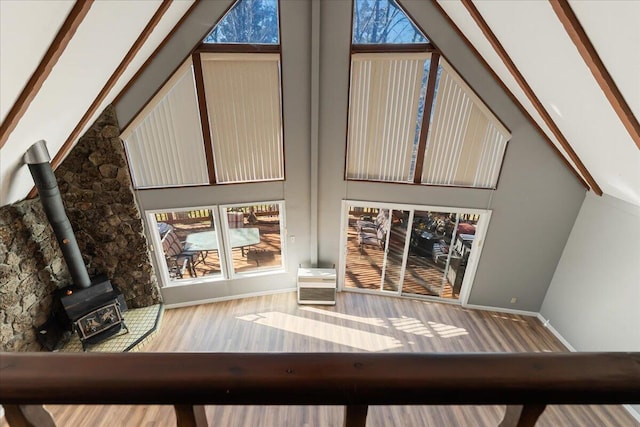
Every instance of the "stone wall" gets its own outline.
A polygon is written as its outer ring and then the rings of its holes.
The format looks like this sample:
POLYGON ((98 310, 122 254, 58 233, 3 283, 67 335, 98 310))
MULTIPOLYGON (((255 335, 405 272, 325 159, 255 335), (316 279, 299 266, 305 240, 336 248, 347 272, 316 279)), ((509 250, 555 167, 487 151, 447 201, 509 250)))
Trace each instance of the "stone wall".
MULTIPOLYGON (((153 270, 140 212, 136 206, 114 109, 110 106, 86 133, 55 172, 66 209, 90 275, 105 274, 123 293, 130 308, 149 306, 161 301, 159 289, 153 270)), ((41 349, 35 338, 33 327, 41 325, 50 313, 52 293, 56 288, 70 284, 70 276, 52 230, 44 214, 40 201, 36 198, 0 208, 0 351, 32 351, 41 349)))

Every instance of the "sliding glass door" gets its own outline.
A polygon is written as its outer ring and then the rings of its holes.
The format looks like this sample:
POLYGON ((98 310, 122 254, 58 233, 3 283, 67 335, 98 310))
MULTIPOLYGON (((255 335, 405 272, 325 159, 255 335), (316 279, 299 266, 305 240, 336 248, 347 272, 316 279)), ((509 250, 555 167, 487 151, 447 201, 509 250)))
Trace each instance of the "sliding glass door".
POLYGON ((378 291, 382 289, 382 281, 385 264, 385 251, 389 227, 389 209, 368 205, 347 205, 346 210, 347 218, 346 235, 346 249, 345 258, 346 274, 344 282, 345 287, 354 289, 378 291))
POLYGON ((343 288, 347 290, 374 291, 404 295, 446 298, 456 300, 460 298, 469 266, 473 262, 471 270, 475 271, 480 249, 479 242, 488 222, 489 212, 476 210, 429 208, 414 206, 357 202, 345 202, 343 240, 346 249, 343 257, 344 275, 343 288))
POLYGON ((402 285, 403 268, 404 268, 407 238, 407 234, 410 230, 410 211, 404 210, 391 210, 388 238, 385 254, 386 260, 383 277, 384 277, 382 288, 383 290, 397 293, 401 291, 402 285))
POLYGON ((458 299, 476 232, 479 214, 465 214, 450 212, 416 210, 413 218, 411 238, 404 283, 403 293, 458 299))

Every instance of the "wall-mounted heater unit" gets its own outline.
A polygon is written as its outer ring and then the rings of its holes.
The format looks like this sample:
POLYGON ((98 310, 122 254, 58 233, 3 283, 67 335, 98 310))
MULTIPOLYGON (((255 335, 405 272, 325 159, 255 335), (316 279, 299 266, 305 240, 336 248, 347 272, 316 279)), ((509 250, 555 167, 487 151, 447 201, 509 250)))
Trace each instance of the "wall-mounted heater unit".
POLYGON ((336 270, 332 268, 331 269, 315 268, 298 268, 297 286, 298 304, 312 304, 335 305, 336 299, 336 270))

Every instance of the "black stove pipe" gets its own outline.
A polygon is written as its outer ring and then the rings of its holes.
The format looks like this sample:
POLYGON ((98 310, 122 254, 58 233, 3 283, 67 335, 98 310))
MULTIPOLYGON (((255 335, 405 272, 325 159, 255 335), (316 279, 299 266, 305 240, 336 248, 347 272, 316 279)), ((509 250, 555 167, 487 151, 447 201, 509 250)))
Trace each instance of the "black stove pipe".
POLYGON ((49 162, 50 157, 44 140, 40 140, 32 145, 24 155, 24 161, 28 166, 36 186, 46 215, 52 227, 75 286, 86 289, 92 285, 71 225, 66 214, 55 176, 49 162))

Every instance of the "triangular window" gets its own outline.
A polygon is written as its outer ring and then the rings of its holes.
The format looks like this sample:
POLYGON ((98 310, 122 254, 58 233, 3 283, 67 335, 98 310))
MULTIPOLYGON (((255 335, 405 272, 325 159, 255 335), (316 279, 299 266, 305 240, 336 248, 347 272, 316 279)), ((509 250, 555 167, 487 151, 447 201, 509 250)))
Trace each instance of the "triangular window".
POLYGON ((279 45, 278 0, 238 0, 205 38, 203 42, 209 44, 242 44, 279 45))
POLYGON ((456 72, 444 59, 441 54, 398 3, 393 0, 354 0, 351 57, 349 109, 345 176, 347 180, 360 180, 495 189, 509 132, 456 72))
POLYGON ((353 44, 424 44, 429 43, 429 41, 408 16, 394 0, 355 0, 353 18, 353 44))

